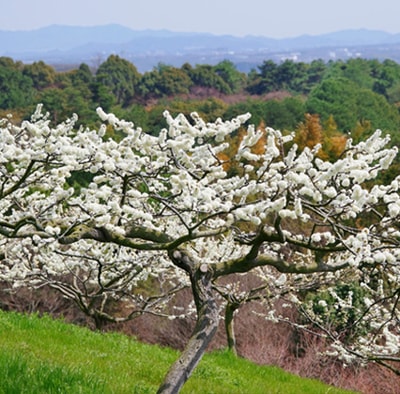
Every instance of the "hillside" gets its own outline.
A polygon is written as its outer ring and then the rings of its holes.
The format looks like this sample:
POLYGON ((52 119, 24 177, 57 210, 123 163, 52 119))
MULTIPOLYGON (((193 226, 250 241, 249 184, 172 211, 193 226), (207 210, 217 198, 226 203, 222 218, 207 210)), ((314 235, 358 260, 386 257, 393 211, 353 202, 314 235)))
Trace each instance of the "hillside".
MULTIPOLYGON (((80 392, 89 393, 151 393, 155 391, 168 367, 178 354, 170 349, 147 345, 120 334, 104 334, 53 320, 48 317, 40 318, 35 315, 22 315, 0 311, 0 345, 2 349, 0 360, 0 369, 2 373, 0 384, 0 393, 19 392, 55 392, 72 393, 80 392)), ((193 376, 184 387, 182 393, 238 393, 249 392, 254 393, 317 394, 327 393, 336 394, 348 392, 331 387, 314 380, 299 378, 275 367, 265 367, 257 366, 243 359, 238 359, 225 352, 219 352, 206 355, 193 376)))

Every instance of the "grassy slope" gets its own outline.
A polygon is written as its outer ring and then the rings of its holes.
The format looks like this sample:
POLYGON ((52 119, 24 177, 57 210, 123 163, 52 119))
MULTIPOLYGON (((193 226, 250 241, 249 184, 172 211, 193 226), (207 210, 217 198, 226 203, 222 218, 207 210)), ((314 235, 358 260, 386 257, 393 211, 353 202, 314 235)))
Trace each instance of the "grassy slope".
MULTIPOLYGON (((0 311, 0 369, 2 377, 0 381, 0 393, 96 393, 154 393, 171 363, 176 359, 178 353, 170 349, 147 345, 120 334, 103 334, 53 320, 48 317, 26 316, 0 311)), ((211 354, 207 354, 183 389, 181 393, 249 393, 253 394, 278 393, 286 394, 313 393, 346 393, 311 379, 302 379, 274 367, 259 366, 242 359, 237 359, 225 352, 217 352, 211 354)))

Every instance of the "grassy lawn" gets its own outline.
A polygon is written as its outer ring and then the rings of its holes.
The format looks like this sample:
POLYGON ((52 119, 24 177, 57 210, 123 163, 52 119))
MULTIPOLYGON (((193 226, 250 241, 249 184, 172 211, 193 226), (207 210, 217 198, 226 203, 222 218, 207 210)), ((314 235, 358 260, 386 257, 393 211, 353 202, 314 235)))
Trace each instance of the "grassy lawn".
MULTIPOLYGON (((93 332, 89 330, 46 317, 40 318, 34 315, 24 315, 0 311, 0 369, 1 373, 0 386, 0 394, 73 393, 112 393, 116 394, 133 393, 155 393, 169 367, 178 356, 178 352, 167 348, 144 344, 122 334, 93 332)), ((182 393, 216 394, 223 393, 263 394, 270 393, 294 394, 305 393, 310 394, 324 393, 335 394, 348 392, 325 385, 317 380, 303 379, 275 367, 258 366, 246 360, 234 357, 229 353, 222 351, 206 355, 184 387, 182 393)))

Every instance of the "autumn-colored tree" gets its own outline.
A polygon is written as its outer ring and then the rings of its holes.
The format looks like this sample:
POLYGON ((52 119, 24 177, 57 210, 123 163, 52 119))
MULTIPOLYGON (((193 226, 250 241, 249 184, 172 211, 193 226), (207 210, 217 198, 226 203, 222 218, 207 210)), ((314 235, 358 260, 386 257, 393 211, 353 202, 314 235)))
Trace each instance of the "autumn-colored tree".
POLYGON ((217 157, 222 164, 224 170, 230 174, 237 174, 239 169, 238 168, 237 163, 235 163, 234 158, 239 148, 240 142, 242 139, 245 132, 244 130, 240 129, 236 135, 232 135, 227 137, 227 147, 224 151, 217 153, 217 157))
POLYGON ((347 137, 346 135, 339 131, 336 123, 332 115, 322 124, 319 115, 315 114, 306 114, 304 122, 301 122, 296 130, 294 141, 300 150, 302 150, 306 147, 310 149, 320 144, 320 148, 317 154, 319 158, 326 160, 334 161, 338 159, 346 147, 347 137))
MULTIPOLYGON (((230 136, 228 139, 228 147, 224 151, 219 153, 218 156, 219 160, 223 163, 224 170, 230 172, 230 174, 237 174, 243 171, 245 166, 252 166, 258 168, 257 161, 251 160, 237 160, 236 156, 241 146, 242 142, 248 134, 248 129, 240 128, 235 136, 230 136)), ((256 155, 262 155, 265 153, 267 142, 267 130, 264 121, 261 121, 256 129, 261 135, 257 142, 249 148, 251 154, 256 155)))
MULTIPOLYGON (((318 145, 322 146, 323 140, 323 129, 321 124, 319 115, 315 114, 305 114, 305 120, 300 123, 296 131, 294 139, 294 143, 297 144, 298 148, 302 151, 305 147, 312 148, 318 145)), ((320 150, 318 156, 325 159, 326 158, 326 154, 320 150)))
POLYGON ((339 130, 335 121, 332 115, 324 122, 323 135, 323 142, 322 149, 325 154, 330 161, 334 161, 338 159, 342 154, 345 150, 348 137, 339 130))
POLYGON ((266 137, 266 126, 264 121, 261 121, 257 128, 262 134, 258 141, 252 146, 251 151, 253 153, 257 155, 262 155, 265 153, 267 140, 266 137))

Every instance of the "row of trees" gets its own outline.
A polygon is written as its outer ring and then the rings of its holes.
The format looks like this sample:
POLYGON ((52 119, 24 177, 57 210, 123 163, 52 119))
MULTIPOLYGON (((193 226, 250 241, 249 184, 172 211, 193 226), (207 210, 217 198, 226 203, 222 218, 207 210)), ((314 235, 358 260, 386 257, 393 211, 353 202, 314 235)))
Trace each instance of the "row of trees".
POLYGON ((400 121, 397 104, 400 100, 400 66, 391 60, 380 62, 375 60, 353 59, 346 61, 325 62, 318 60, 309 63, 295 62, 288 60, 278 64, 268 60, 247 75, 238 71, 232 62, 225 60, 213 66, 185 64, 179 68, 162 64, 141 75, 132 63, 116 55, 112 55, 95 70, 91 70, 85 63, 76 69, 66 72, 57 72, 50 66, 42 62, 24 65, 9 58, 0 58, 0 90, 5 93, 0 98, 0 109, 11 111, 23 117, 29 115, 39 101, 48 109, 56 122, 77 111, 87 123, 97 120, 93 115, 98 106, 124 117, 131 116, 142 128, 158 130, 161 126, 160 107, 153 108, 160 99, 162 108, 169 108, 173 114, 182 112, 188 114, 194 110, 211 120, 219 116, 227 118, 249 110, 256 118, 254 122, 263 121, 271 127, 293 129, 306 113, 318 114, 324 122, 332 115, 341 132, 350 132, 362 123, 371 122, 371 130, 379 127, 389 132, 399 129, 400 121), (266 110, 263 96, 282 90, 293 99, 285 105, 279 105, 279 99, 266 110), (241 104, 232 105, 215 98, 241 93, 241 104), (201 102, 197 102, 198 96, 207 98, 201 102), (193 99, 188 105, 188 97, 193 99), (158 116, 152 110, 158 110, 158 116))
POLYGON ((41 61, 26 65, 8 58, 0 58, 0 77, 1 91, 9 93, 1 98, 0 108, 5 109, 24 108, 35 103, 40 99, 51 107, 71 106, 79 104, 76 100, 81 99, 92 102, 105 108, 110 108, 111 105, 118 105, 125 108, 135 102, 141 103, 149 99, 165 97, 189 93, 191 88, 195 86, 215 89, 215 91, 227 94, 231 94, 239 91, 244 87, 245 75, 236 70, 234 64, 229 61, 224 61, 214 66, 204 65, 199 65, 195 67, 186 64, 179 68, 161 64, 152 70, 141 75, 133 64, 117 55, 112 55, 93 72, 87 64, 81 64, 78 69, 67 72, 57 72, 50 66, 41 61), (66 93, 56 101, 55 90, 66 93), (75 95, 75 100, 69 101, 75 95))
POLYGON ((197 323, 185 349, 160 385, 159 393, 177 393, 193 371, 216 332, 220 318, 220 301, 224 302, 227 326, 231 323, 234 311, 244 303, 257 299, 267 301, 266 317, 277 322, 283 318, 275 309, 274 300, 282 300, 299 308, 306 320, 291 322, 317 332, 331 344, 330 353, 347 362, 378 363, 400 373, 396 365, 400 360, 400 237, 398 226, 400 215, 399 177, 381 185, 373 183, 381 172, 388 170, 398 150, 388 146, 390 138, 378 131, 357 144, 345 140, 340 157, 333 161, 327 160, 329 146, 322 152, 318 145, 297 149, 307 130, 313 130, 314 143, 321 143, 316 118, 308 118, 300 135, 285 135, 273 128, 249 126, 243 131, 250 114, 224 121, 206 122, 195 113, 190 120, 180 114, 176 118, 165 112, 167 127, 154 135, 99 109, 99 128, 79 127, 77 115, 54 126, 39 107, 30 120, 17 125, 4 118, 0 123, 0 278, 16 287, 49 285, 72 299, 89 315, 100 320, 118 320, 121 316, 106 308, 107 300, 124 302, 128 319, 142 313, 162 313, 161 305, 183 286, 192 290, 197 323), (261 285, 245 291, 236 275, 247 275, 251 273, 258 275, 261 285), (241 138, 232 152, 231 140, 237 133, 241 138), (84 175, 84 182, 76 185, 76 173, 84 175))

